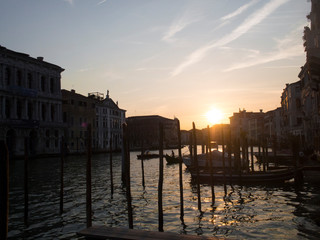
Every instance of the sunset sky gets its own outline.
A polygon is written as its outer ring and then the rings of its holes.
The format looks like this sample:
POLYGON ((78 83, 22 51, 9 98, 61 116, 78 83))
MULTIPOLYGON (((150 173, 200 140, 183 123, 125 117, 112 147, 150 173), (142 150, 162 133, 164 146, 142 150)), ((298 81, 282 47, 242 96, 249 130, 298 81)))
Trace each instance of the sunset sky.
POLYGON ((119 103, 120 108, 127 110, 126 116, 159 115, 169 118, 176 117, 180 119, 182 129, 191 129, 193 121, 199 129, 214 123, 208 121, 208 111, 215 109, 212 113, 222 112, 222 122, 229 123, 229 117, 240 108, 249 111, 270 111, 280 106, 280 97, 286 83, 297 82, 300 68, 306 62, 302 39, 304 26, 309 24, 306 17, 310 12, 311 4, 306 0, 0 0, 0 45, 15 51, 26 53, 33 57, 43 56, 44 60, 64 68, 61 81, 63 89, 74 89, 79 93, 87 96, 88 92, 101 92, 105 94, 109 89, 111 98, 119 103))

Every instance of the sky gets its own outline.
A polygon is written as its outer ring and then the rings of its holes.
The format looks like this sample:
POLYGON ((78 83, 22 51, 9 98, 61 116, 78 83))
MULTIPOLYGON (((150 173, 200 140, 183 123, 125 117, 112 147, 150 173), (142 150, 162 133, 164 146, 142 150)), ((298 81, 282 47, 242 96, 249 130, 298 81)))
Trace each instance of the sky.
POLYGON ((306 0, 27 0, 0 0, 0 45, 14 51, 26 53, 33 57, 43 56, 45 61, 55 64, 65 69, 61 76, 61 85, 63 89, 72 90, 86 96, 91 92, 109 93, 111 98, 118 103, 120 108, 126 110, 126 116, 158 115, 172 119, 176 117, 180 120, 181 129, 190 130, 194 121, 197 128, 204 128, 215 123, 229 123, 229 117, 240 109, 248 111, 269 111, 280 107, 280 96, 286 84, 298 81, 299 68, 305 64, 305 53, 302 39, 304 27, 310 24, 306 17, 311 12, 311 3, 306 0), (213 109, 215 114, 220 111, 223 119, 211 123, 207 113, 213 109))

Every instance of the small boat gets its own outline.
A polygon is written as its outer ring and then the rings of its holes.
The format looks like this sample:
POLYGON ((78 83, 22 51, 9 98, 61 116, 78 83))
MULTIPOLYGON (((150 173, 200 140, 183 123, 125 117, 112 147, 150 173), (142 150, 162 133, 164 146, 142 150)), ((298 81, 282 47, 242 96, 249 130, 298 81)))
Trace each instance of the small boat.
MULTIPOLYGON (((221 151, 215 150, 211 152, 212 166, 214 168, 222 168, 223 166, 223 154, 221 151)), ((209 161, 208 156, 207 154, 197 154, 198 167, 202 168, 205 167, 209 167, 210 165, 209 161)), ((183 161, 188 168, 192 166, 192 162, 190 156, 191 155, 188 155, 183 157, 183 161)), ((228 158, 228 153, 224 153, 225 162, 225 166, 226 168, 230 167, 229 156, 228 158)), ((232 155, 231 160, 231 167, 234 167, 235 163, 234 157, 232 155)))
MULTIPOLYGON (((298 174, 301 169, 287 168, 286 169, 282 169, 270 170, 265 172, 261 171, 249 172, 244 172, 240 174, 238 172, 230 173, 226 172, 225 175, 222 171, 214 172, 212 174, 214 182, 223 182, 224 180, 228 182, 238 183, 261 184, 276 183, 280 183, 293 178, 298 174)), ((210 182, 211 177, 211 173, 208 171, 199 170, 199 176, 198 174, 200 180, 206 182, 210 182)), ((190 171, 193 178, 197 178, 197 172, 194 168, 190 171)))
POLYGON ((137 158, 140 160, 145 160, 155 158, 159 158, 160 155, 158 154, 150 153, 149 151, 145 151, 143 154, 137 155, 137 158))
POLYGON ((167 164, 171 164, 180 163, 181 161, 180 157, 178 156, 174 156, 166 154, 165 156, 167 163, 167 164))

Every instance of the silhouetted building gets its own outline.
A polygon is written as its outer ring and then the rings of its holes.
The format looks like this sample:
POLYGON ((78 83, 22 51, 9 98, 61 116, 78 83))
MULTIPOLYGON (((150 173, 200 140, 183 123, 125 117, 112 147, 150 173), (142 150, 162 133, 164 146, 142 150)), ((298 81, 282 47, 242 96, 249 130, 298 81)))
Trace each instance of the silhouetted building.
POLYGON ((96 111, 95 100, 79 94, 74 90, 69 91, 64 89, 60 92, 62 92, 63 105, 62 109, 63 113, 63 121, 67 127, 65 133, 65 138, 66 144, 70 153, 82 153, 86 151, 87 147, 87 127, 90 123, 92 127, 92 142, 95 142, 96 129, 95 122, 96 111))
POLYGON ((277 145, 282 141, 281 122, 282 118, 281 117, 282 109, 281 107, 277 108, 277 109, 269 111, 265 113, 264 122, 264 132, 267 138, 269 143, 273 143, 273 141, 276 141, 277 145))
POLYGON ((285 136, 293 135, 298 136, 303 136, 303 131, 302 120, 303 116, 302 113, 301 96, 300 81, 290 84, 286 84, 286 88, 284 89, 281 97, 282 119, 282 135, 285 136))
POLYGON ((159 126, 161 122, 163 124, 164 132, 164 141, 163 146, 166 148, 173 148, 177 147, 177 121, 174 119, 170 119, 166 118, 156 115, 152 115, 150 116, 140 116, 130 117, 126 119, 128 127, 130 148, 133 149, 142 149, 146 150, 151 149, 158 149, 159 145, 159 140, 160 136, 159 133, 159 126))
POLYGON ((34 155, 43 154, 55 154, 60 152, 60 139, 63 134, 61 88, 61 73, 65 70, 56 65, 44 61, 43 57, 33 58, 26 54, 13 51, 0 46, 0 138, 6 141, 11 155, 24 155, 24 141, 27 137, 29 145, 28 149, 30 154, 34 155))
POLYGON ((96 104, 96 121, 95 125, 96 131, 94 135, 94 147, 96 151, 104 151, 110 149, 110 140, 112 140, 112 150, 118 150, 122 148, 122 124, 125 123, 125 116, 126 110, 120 109, 118 105, 118 101, 116 104, 109 96, 109 92, 108 90, 106 97, 101 93, 96 92, 88 94, 89 98, 94 99, 96 104))
POLYGON ((317 0, 311 0, 311 13, 306 17, 310 19, 310 27, 305 27, 304 36, 303 38, 305 42, 304 43, 306 54, 306 64, 302 67, 298 77, 300 78, 301 84, 301 100, 303 115, 303 133, 305 138, 306 148, 314 148, 320 150, 320 94, 319 90, 320 86, 320 2, 317 0))
POLYGON ((249 140, 257 142, 264 136, 264 116, 265 114, 261 109, 260 112, 248 112, 245 110, 240 110, 240 108, 238 113, 233 113, 233 115, 230 119, 230 123, 231 137, 234 138, 240 138, 246 136, 249 140))

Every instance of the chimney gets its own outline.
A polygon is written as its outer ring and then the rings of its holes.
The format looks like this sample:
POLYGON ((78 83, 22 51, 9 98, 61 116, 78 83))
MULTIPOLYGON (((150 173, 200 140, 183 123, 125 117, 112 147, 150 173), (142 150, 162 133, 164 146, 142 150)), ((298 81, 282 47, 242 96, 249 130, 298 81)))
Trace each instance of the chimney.
POLYGON ((40 56, 36 58, 38 59, 36 60, 43 61, 44 59, 44 58, 40 56))
POLYGON ((73 89, 71 89, 71 93, 75 93, 75 90, 73 89))

